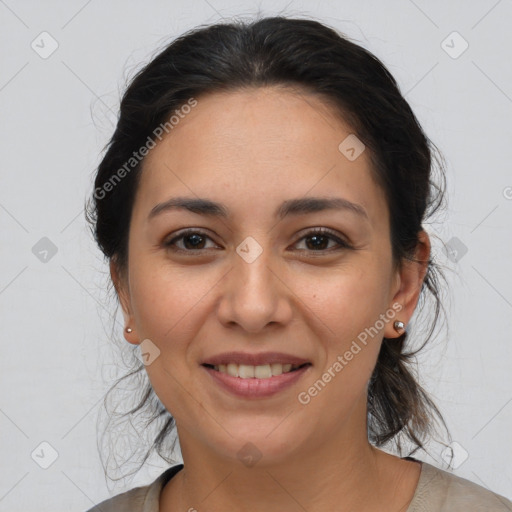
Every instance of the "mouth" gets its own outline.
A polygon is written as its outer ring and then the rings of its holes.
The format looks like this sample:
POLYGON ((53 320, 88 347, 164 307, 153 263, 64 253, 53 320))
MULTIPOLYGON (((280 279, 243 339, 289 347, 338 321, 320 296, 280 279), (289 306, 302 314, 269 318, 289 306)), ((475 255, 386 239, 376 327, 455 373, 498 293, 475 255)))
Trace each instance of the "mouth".
POLYGON ((250 400, 265 399, 272 397, 294 387, 309 374, 312 363, 308 362, 296 363, 280 363, 274 362, 269 364, 249 365, 232 363, 220 364, 203 363, 202 366, 214 387, 237 397, 250 400))
POLYGON ((242 379, 269 379, 280 375, 294 372, 311 365, 311 363, 307 362, 302 364, 280 363, 275 363, 259 365, 255 366, 242 364, 232 363, 214 365, 205 363, 202 366, 223 374, 242 379))

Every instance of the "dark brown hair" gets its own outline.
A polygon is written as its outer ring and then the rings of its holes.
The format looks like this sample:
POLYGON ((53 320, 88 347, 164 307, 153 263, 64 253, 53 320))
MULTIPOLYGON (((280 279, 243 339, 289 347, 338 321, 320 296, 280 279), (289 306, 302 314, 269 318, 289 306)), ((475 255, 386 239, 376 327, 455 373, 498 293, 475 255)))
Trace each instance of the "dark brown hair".
MULTIPOLYGON (((390 213, 390 229, 393 258, 396 265, 413 256, 424 221, 443 205, 445 179, 441 155, 425 134, 393 77, 379 59, 335 30, 311 19, 295 19, 278 16, 258 19, 249 22, 235 21, 199 27, 181 36, 168 45, 137 73, 127 88, 121 102, 119 119, 95 178, 95 191, 86 208, 86 216, 96 241, 106 258, 115 262, 121 276, 126 272, 128 260, 128 237, 131 213, 143 162, 132 162, 132 168, 125 167, 135 151, 155 136, 155 129, 193 98, 198 99, 204 94, 264 86, 292 86, 322 97, 350 126, 369 151, 374 178, 384 191, 390 213), (123 167, 122 179, 115 179, 123 167)), ((434 306, 428 317, 429 324, 423 344, 415 351, 404 351, 409 331, 394 339, 384 339, 368 389, 368 439, 378 447, 393 440, 401 453, 400 437, 405 436, 415 447, 408 455, 423 447, 428 434, 434 432, 433 421, 436 415, 446 427, 440 412, 419 384, 410 367, 414 357, 432 337, 443 309, 439 284, 442 273, 431 257, 418 304, 420 311, 428 301, 434 306)), ((137 404, 121 416, 131 418, 135 413, 148 414, 144 421, 144 430, 157 419, 158 432, 143 460, 143 464, 153 449, 168 462, 172 462, 168 442, 173 433, 174 419, 157 398, 146 376, 143 364, 137 360, 132 370, 111 388, 128 378, 139 377, 137 404)))

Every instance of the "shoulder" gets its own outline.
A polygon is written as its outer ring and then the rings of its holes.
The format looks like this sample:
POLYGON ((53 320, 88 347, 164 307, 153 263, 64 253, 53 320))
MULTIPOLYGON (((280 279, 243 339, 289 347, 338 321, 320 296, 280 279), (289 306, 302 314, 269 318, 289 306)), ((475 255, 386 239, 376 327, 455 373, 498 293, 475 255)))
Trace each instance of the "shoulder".
POLYGON ((147 494, 151 485, 138 487, 105 500, 95 506, 86 512, 143 512, 147 494))
POLYGON ((501 512, 512 512, 512 501, 485 488, 471 481, 455 475, 422 461, 422 470, 416 491, 407 512, 486 512, 490 511, 501 512))
POLYGON ((169 468, 165 471, 151 483, 147 485, 136 487, 130 490, 103 501, 86 511, 87 512, 158 512, 159 508, 159 500, 162 488, 183 466, 182 463, 169 468))

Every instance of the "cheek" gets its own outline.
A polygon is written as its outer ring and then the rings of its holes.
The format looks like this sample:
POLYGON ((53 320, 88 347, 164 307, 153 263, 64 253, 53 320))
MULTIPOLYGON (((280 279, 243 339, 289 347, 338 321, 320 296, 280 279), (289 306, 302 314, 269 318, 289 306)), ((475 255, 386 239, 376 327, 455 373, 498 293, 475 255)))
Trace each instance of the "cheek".
POLYGON ((202 300, 212 288, 217 280, 211 273, 201 271, 198 265, 192 273, 190 269, 169 266, 165 264, 137 263, 134 258, 133 266, 134 270, 130 277, 130 283, 132 294, 132 303, 136 322, 140 331, 140 336, 151 339, 163 350, 168 350, 169 346, 176 347, 180 346, 180 340, 190 338, 198 328, 199 324, 197 317, 202 311, 202 300))
MULTIPOLYGON (((132 293, 132 303, 135 319, 141 340, 148 339, 155 344, 159 351, 158 356, 145 368, 154 391, 166 408, 174 417, 186 422, 188 418, 195 418, 201 413, 197 405, 197 400, 190 400, 190 370, 195 363, 189 350, 190 342, 195 339, 203 323, 203 316, 208 292, 219 279, 202 272, 198 268, 193 272, 164 264, 142 264, 142 259, 138 261, 133 258, 133 271, 130 277, 130 285, 132 293)), ((196 393, 196 399, 201 395, 196 393)))
POLYGON ((332 384, 328 384, 329 389, 318 402, 318 406, 329 403, 333 396, 348 408, 364 392, 366 384, 372 373, 376 363, 381 344, 382 322, 379 317, 387 308, 387 285, 386 277, 378 265, 373 265, 369 264, 356 268, 346 269, 322 283, 317 282, 317 287, 311 290, 307 304, 317 320, 316 325, 323 332, 317 333, 324 347, 324 351, 319 370, 332 384))
POLYGON ((370 264, 346 269, 341 272, 332 274, 323 279, 307 283, 303 282, 303 296, 307 297, 307 306, 323 324, 327 332, 329 338, 336 340, 345 340, 358 335, 362 330, 373 325, 387 306, 387 282, 383 273, 376 267, 370 264))

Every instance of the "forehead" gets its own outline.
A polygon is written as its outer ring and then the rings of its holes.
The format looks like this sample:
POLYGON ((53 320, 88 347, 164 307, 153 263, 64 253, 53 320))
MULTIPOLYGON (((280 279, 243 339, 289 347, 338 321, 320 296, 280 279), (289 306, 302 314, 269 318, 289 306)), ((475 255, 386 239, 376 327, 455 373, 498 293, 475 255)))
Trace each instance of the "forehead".
POLYGON ((383 195, 371 176, 369 155, 365 149, 356 160, 349 160, 338 147, 353 131, 321 97, 296 90, 270 87, 209 94, 197 98, 197 103, 148 154, 145 159, 135 207, 148 213, 154 205, 174 195, 207 197, 244 208, 252 208, 253 213, 265 211, 273 204, 292 197, 342 195, 349 200, 362 204, 371 216, 382 217, 383 195))

